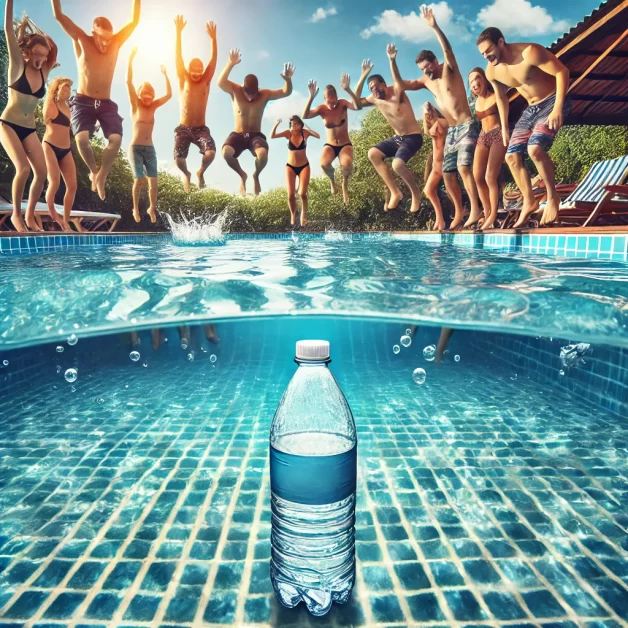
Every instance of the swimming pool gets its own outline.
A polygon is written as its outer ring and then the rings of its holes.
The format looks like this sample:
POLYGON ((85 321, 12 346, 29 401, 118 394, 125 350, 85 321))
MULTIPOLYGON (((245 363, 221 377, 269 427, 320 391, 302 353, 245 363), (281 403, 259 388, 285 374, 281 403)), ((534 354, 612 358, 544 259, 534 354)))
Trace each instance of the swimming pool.
POLYGON ((428 242, 404 236, 328 234, 290 239, 229 238, 220 247, 178 248, 166 237, 95 243, 82 247, 25 247, 24 254, 0 256, 0 371, 5 401, 0 412, 0 624, 141 626, 210 624, 295 626, 312 625, 556 625, 617 626, 628 621, 628 382, 626 261, 609 256, 606 242, 586 243, 585 255, 553 255, 533 254, 516 241, 439 238, 428 242), (358 430, 357 583, 350 602, 318 620, 277 605, 268 576, 270 517, 268 434, 273 412, 293 372, 294 342, 302 337, 322 337, 331 341, 332 369, 353 409, 358 430), (441 366, 424 358, 423 348, 437 343, 442 325, 455 327, 441 366), (578 343, 591 345, 572 361, 560 348, 578 343), (203 323, 213 319, 220 344, 208 341, 203 323), (427 372, 424 384, 415 384, 411 374, 419 366, 427 372), (413 342, 393 352, 408 328, 413 342), (159 349, 152 348, 154 328, 161 328, 159 349))

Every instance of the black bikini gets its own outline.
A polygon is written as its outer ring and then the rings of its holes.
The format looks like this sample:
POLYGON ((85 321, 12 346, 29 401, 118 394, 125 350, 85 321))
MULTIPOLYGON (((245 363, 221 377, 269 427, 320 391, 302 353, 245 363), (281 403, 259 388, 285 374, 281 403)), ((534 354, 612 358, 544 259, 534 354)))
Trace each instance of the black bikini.
MULTIPOLYGON (((59 163, 63 160, 65 156, 71 152, 71 148, 60 148, 47 141, 45 141, 52 149, 59 163)), ((58 112, 57 116, 51 120, 51 123, 70 128, 70 120, 57 106, 58 112)))
MULTIPOLYGON (((42 80, 42 86, 35 92, 33 92, 26 76, 26 65, 22 74, 15 83, 9 86, 10 89, 13 89, 19 93, 35 97, 39 100, 45 95, 46 91, 44 74, 40 68, 40 72, 42 80)), ((22 142, 30 135, 36 131, 36 128, 25 127, 8 121, 0 119, 1 122, 14 130, 20 141, 22 142)))
MULTIPOLYGON (((302 140, 301 144, 297 147, 290 138, 288 144, 288 149, 291 151, 297 151, 306 150, 307 144, 303 130, 302 132, 302 140)), ((302 171, 310 165, 309 162, 304 165, 300 166, 295 166, 287 163, 286 165, 293 170, 296 176, 299 176, 302 171)))
POLYGON ((343 145, 338 146, 327 143, 323 146, 328 146, 332 148, 334 152, 335 156, 334 159, 339 157, 339 155, 344 148, 349 146, 353 146, 351 142, 348 143, 343 145))

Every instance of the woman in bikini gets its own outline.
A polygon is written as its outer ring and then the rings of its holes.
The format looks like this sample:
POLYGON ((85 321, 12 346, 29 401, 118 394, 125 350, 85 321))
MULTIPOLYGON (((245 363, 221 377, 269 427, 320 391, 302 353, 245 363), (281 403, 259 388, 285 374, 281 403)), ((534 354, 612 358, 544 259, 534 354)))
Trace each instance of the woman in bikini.
POLYGON ((482 68, 476 67, 469 74, 469 83, 471 91, 477 98, 475 106, 475 114, 482 127, 475 150, 473 166, 473 172, 481 201, 484 209, 485 219, 481 228, 484 230, 493 228, 497 215, 500 189, 498 181, 499 175, 505 156, 507 148, 503 145, 499 113, 497 109, 495 93, 482 68))
POLYGON ((424 135, 432 138, 432 150, 433 158, 431 171, 425 185, 424 193, 433 205, 436 217, 434 229, 439 231, 445 229, 445 222, 443 216, 442 208, 438 194, 439 185, 443 177, 443 171, 444 149, 448 126, 446 119, 429 102, 424 104, 423 110, 424 114, 423 121, 424 135))
POLYGON ((52 40, 40 31, 28 18, 24 17, 14 30, 13 23, 13 0, 6 0, 4 22, 5 37, 7 42, 9 59, 8 81, 9 87, 7 105, 0 117, 0 141, 12 162, 16 170, 12 185, 13 212, 11 221, 15 229, 20 232, 27 231, 27 227, 34 230, 40 230, 35 215, 35 206, 43 190, 46 178, 46 163, 41 143, 36 133, 35 112, 38 102, 45 94, 45 85, 49 72, 56 65, 57 49, 52 40), (21 206, 24 190, 32 168, 34 177, 30 188, 25 221, 22 217, 21 206))
POLYGON ((277 134, 277 129, 282 119, 277 120, 272 132, 271 139, 284 138, 288 139, 289 158, 286 167, 286 183, 288 198, 288 204, 291 216, 291 226, 295 225, 297 216, 296 199, 296 179, 299 179, 298 193, 301 199, 302 205, 300 220, 301 228, 307 224, 308 198, 308 190, 311 173, 311 169, 306 154, 307 140, 310 136, 320 139, 320 135, 311 129, 306 128, 302 119, 295 115, 290 118, 290 129, 277 134))
POLYGON ((46 198, 51 218, 61 224, 65 231, 72 231, 69 222, 77 188, 77 181, 76 168, 71 149, 70 120, 70 111, 68 103, 72 82, 69 78, 58 77, 52 81, 44 102, 43 113, 46 129, 42 143, 48 172, 48 186, 46 194, 46 198), (65 183, 65 191, 63 204, 65 212, 62 219, 56 211, 54 202, 56 193, 60 185, 61 175, 65 183))
MULTIPOLYGON (((348 180, 352 173, 353 167, 353 146, 349 136, 348 117, 347 113, 349 109, 356 110, 354 104, 344 99, 339 99, 335 87, 331 85, 326 86, 324 90, 324 103, 311 111, 311 105, 318 92, 318 87, 316 81, 309 81, 308 88, 310 96, 303 113, 303 119, 311 119, 319 115, 322 119, 327 130, 327 141, 321 154, 321 167, 330 180, 332 194, 336 194, 335 171, 332 162, 338 157, 342 171, 342 186, 343 200, 345 204, 349 204, 348 185, 348 180)), ((343 74, 341 78, 341 85, 343 89, 349 88, 350 79, 348 74, 343 74)))

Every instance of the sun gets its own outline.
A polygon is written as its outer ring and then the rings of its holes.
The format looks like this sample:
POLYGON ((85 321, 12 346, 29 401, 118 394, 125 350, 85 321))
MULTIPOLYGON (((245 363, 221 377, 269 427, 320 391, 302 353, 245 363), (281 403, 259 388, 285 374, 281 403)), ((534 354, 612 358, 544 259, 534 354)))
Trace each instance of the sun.
POLYGON ((175 47, 175 36, 174 15, 171 17, 160 12, 155 12, 145 17, 143 15, 140 23, 130 39, 131 46, 138 46, 137 63, 138 69, 153 67, 163 64, 169 66, 174 65, 175 47))

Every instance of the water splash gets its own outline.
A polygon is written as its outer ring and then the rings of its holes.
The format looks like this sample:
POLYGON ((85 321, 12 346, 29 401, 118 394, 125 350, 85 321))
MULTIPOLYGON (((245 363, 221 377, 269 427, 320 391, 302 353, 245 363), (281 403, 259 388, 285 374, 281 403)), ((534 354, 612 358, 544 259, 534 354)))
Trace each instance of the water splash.
POLYGON ((171 229, 174 244, 180 246, 209 246, 222 245, 226 242, 225 233, 228 233, 229 223, 227 222, 228 216, 228 212, 224 211, 216 217, 205 215, 189 219, 181 213, 179 222, 174 220, 169 214, 165 214, 171 229))
POLYGON ((333 230, 329 230, 325 232, 324 240, 328 242, 348 242, 352 241, 352 237, 350 233, 345 233, 333 230))

